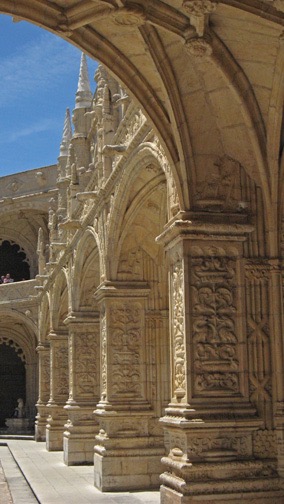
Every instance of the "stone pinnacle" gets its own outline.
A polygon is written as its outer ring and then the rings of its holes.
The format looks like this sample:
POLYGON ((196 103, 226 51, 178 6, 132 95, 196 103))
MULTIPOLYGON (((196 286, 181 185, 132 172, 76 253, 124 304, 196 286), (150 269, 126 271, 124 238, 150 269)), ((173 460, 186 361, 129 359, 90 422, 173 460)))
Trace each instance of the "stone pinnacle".
POLYGON ((90 87, 86 55, 82 52, 81 60, 79 77, 78 86, 76 94, 76 103, 75 108, 88 108, 91 106, 92 98, 92 93, 90 87))

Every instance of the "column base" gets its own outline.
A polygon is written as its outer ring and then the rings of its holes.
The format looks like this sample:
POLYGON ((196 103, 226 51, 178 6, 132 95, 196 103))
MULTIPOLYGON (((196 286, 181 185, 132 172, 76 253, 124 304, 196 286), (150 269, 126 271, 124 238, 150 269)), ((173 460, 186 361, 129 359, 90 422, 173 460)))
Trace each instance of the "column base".
POLYGON ((90 408, 77 406, 66 406, 65 408, 68 414, 68 418, 63 435, 64 463, 69 466, 74 465, 93 464, 94 454, 94 446, 96 442, 96 435, 98 434, 99 428, 98 424, 93 415, 94 405, 90 408))
POLYGON ((161 487, 161 504, 247 504, 282 504, 284 501, 284 480, 278 477, 275 462, 270 460, 240 461, 221 463, 201 463, 195 464, 174 462, 167 457, 162 460, 169 468, 173 465, 175 474, 171 472, 166 472, 161 475, 162 486, 161 487))
POLYGON ((35 441, 40 442, 46 441, 46 431, 47 419, 49 415, 49 409, 46 405, 42 405, 38 404, 36 405, 38 412, 38 413, 36 417, 35 426, 35 441))
POLYGON ((49 406, 50 415, 47 420, 46 431, 46 447, 47 451, 63 451, 63 438, 64 426, 67 420, 67 415, 62 406, 61 407, 51 405, 53 406, 49 406))
POLYGON ((159 473, 161 469, 161 455, 153 454, 142 455, 141 452, 131 455, 123 449, 121 455, 102 456, 95 452, 94 459, 94 486, 103 492, 114 491, 127 491, 151 489, 159 489, 159 473))
POLYGON ((130 413, 127 416, 121 412, 106 412, 99 420, 101 429, 99 433, 96 437, 96 444, 94 448, 94 484, 100 491, 122 491, 160 488, 159 477, 162 471, 161 458, 164 454, 163 437, 158 435, 154 435, 149 432, 149 421, 151 418, 148 412, 144 414, 130 413))

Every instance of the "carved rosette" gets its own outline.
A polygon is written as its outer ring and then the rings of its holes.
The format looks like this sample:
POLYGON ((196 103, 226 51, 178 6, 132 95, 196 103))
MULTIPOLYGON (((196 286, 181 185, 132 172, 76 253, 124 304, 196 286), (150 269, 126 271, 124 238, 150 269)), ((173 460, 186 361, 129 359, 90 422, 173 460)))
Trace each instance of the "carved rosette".
POLYGON ((182 8, 183 6, 184 11, 191 15, 198 16, 202 16, 208 14, 210 14, 215 11, 218 3, 210 0, 184 0, 183 3, 182 8))
POLYGON ((208 38, 206 37, 194 37, 196 38, 189 39, 185 41, 184 45, 185 49, 189 55, 194 57, 197 58, 207 58, 211 56, 212 52, 212 47, 208 38))
POLYGON ((191 312, 193 349, 193 364, 195 377, 194 382, 194 392, 196 396, 212 394, 233 395, 240 393, 239 374, 238 338, 236 332, 236 259, 232 257, 218 256, 191 257, 191 274, 192 296, 193 300, 191 312))
POLYGON ((184 277, 183 264, 182 260, 178 260, 172 267, 172 297, 173 301, 172 306, 172 319, 173 341, 173 371, 174 369, 173 378, 173 393, 177 400, 179 400, 185 396, 186 392, 186 355, 185 332, 185 322, 184 299, 184 277))
POLYGON ((111 349, 111 365, 112 395, 115 397, 124 397, 143 398, 142 388, 143 378, 141 374, 142 350, 141 346, 142 336, 142 307, 140 303, 120 302, 115 302, 111 305, 110 312, 110 332, 112 340, 111 349))
POLYGON ((209 15, 216 10, 217 5, 217 1, 205 0, 184 0, 182 7, 185 12, 190 15, 190 21, 192 26, 195 27, 198 36, 203 37, 206 25, 207 24, 209 15))
POLYGON ((138 27, 144 24, 146 20, 146 15, 144 9, 139 5, 133 5, 129 6, 125 6, 115 11, 110 15, 114 23, 121 26, 138 27))

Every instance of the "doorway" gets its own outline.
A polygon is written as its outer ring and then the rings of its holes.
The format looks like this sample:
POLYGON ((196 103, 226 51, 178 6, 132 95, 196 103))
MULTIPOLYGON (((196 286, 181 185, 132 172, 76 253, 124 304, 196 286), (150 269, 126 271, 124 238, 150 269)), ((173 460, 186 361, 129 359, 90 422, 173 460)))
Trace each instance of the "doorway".
POLYGON ((17 399, 22 398, 26 403, 26 375, 25 364, 15 349, 11 346, 2 343, 0 346, 0 428, 4 427, 6 418, 10 418, 13 417, 14 411, 17 404, 17 399))

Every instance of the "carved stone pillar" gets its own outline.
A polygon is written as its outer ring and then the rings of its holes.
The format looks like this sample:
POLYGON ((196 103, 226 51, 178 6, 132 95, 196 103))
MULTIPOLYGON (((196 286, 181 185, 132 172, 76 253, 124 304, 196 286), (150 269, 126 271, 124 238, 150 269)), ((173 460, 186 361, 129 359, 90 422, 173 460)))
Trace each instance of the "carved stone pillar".
POLYGON ((99 399, 100 347, 99 334, 99 315, 96 319, 94 314, 82 313, 72 313, 65 321, 69 331, 69 398, 65 407, 68 416, 68 420, 65 426, 64 439, 64 462, 68 465, 80 464, 93 462, 95 437, 98 432, 98 425, 94 417, 93 412, 99 399))
POLYGON ((199 213, 196 217, 192 214, 172 222, 158 240, 165 245, 170 267, 170 310, 172 369, 172 399, 161 421, 164 427, 167 456, 162 459, 165 469, 162 475, 161 504, 183 504, 215 502, 219 504, 259 503, 279 503, 283 501, 284 494, 273 463, 256 458, 253 449, 253 439, 256 432, 264 426, 263 420, 257 415, 256 407, 250 403, 248 351, 245 310, 245 277, 243 255, 243 242, 252 228, 241 221, 242 217, 219 215, 210 215, 211 223, 206 222, 204 214, 199 213))
POLYGON ((35 441, 46 441, 46 430, 47 418, 49 414, 49 408, 47 407, 47 403, 50 397, 50 350, 49 343, 40 343, 37 348, 39 359, 39 397, 36 405, 37 411, 36 419, 35 424, 35 441))
POLYGON ((283 329, 283 297, 282 274, 280 263, 277 259, 269 261, 270 265, 270 294, 269 298, 270 304, 272 341, 272 349, 273 347, 272 357, 274 400, 274 424, 276 432, 278 467, 278 473, 284 479, 284 352, 283 329))
POLYGON ((100 429, 94 450, 94 464, 95 486, 104 491, 146 488, 157 486, 161 469, 160 461, 162 452, 160 432, 157 436, 150 434, 150 423, 154 415, 147 397, 147 381, 145 303, 149 292, 148 286, 143 282, 106 282, 96 291, 96 297, 100 305, 101 317, 101 399, 95 412, 99 423, 100 429))
POLYGON ((48 451, 57 451, 63 449, 63 437, 64 425, 67 419, 67 413, 64 409, 64 407, 68 398, 69 389, 68 376, 68 336, 67 331, 56 332, 58 333, 52 332, 49 335, 50 347, 50 398, 47 405, 49 412, 46 428, 46 447, 48 451))

